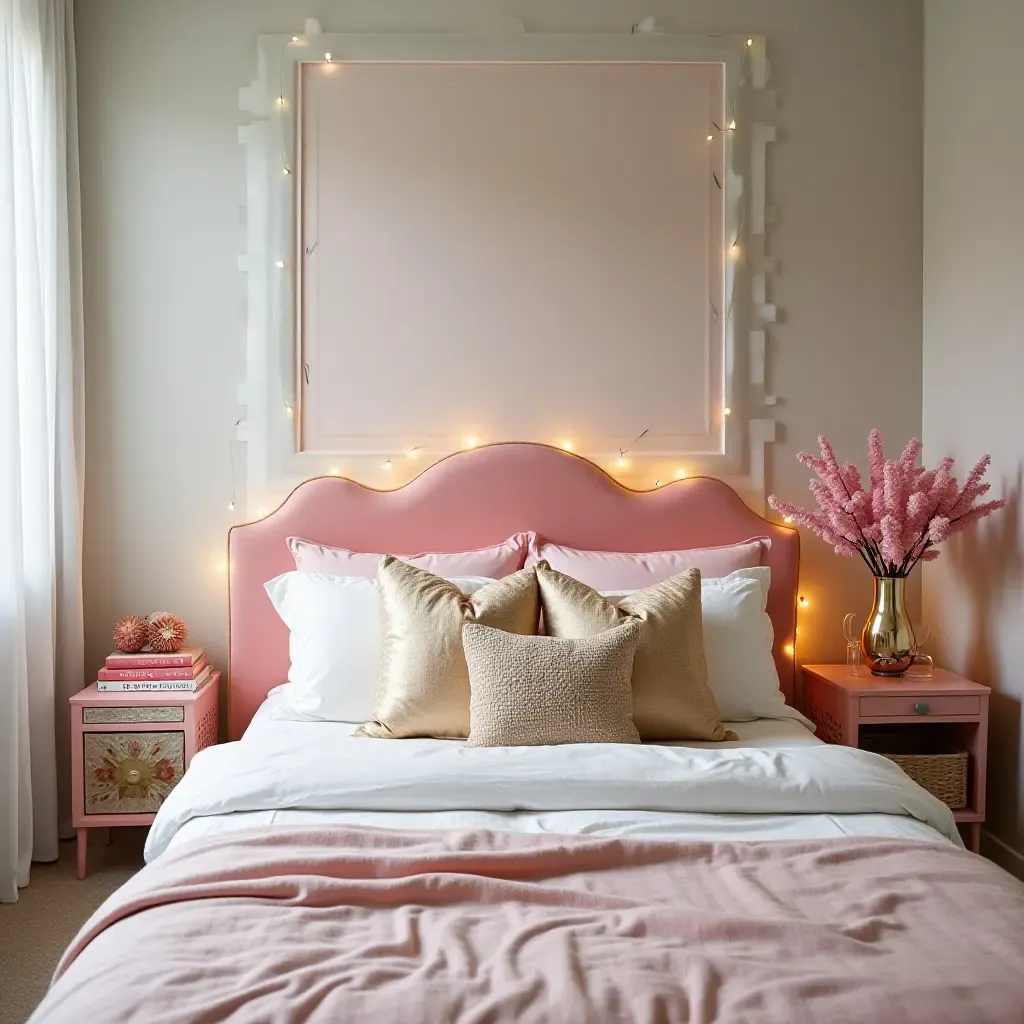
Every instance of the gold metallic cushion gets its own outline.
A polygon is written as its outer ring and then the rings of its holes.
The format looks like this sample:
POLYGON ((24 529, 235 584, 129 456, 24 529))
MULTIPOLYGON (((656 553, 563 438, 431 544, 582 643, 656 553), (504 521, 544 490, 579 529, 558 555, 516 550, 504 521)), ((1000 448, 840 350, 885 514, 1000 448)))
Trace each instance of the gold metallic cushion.
POLYGON ((640 739, 632 718, 631 672, 642 625, 636 618, 628 618, 610 630, 582 639, 563 639, 547 636, 519 636, 484 625, 468 624, 463 627, 463 642, 470 675, 470 728, 467 747, 517 746, 577 743, 638 743, 640 739))
POLYGON ((381 627, 381 669, 374 700, 374 720, 359 728, 362 735, 383 738, 431 737, 467 737, 469 730, 470 685, 461 632, 465 622, 478 622, 517 634, 536 634, 539 617, 539 597, 534 569, 522 570, 487 585, 467 598, 454 584, 423 569, 416 568, 387 554, 381 557, 377 578, 381 627))
POLYGON ((652 587, 636 591, 616 605, 591 588, 555 570, 542 560, 536 567, 546 633, 559 638, 589 637, 609 629, 626 616, 636 616, 643 624, 633 666, 633 718, 642 740, 694 740, 717 741, 737 738, 722 725, 715 699, 708 683, 702 629, 700 572, 692 568, 652 587))

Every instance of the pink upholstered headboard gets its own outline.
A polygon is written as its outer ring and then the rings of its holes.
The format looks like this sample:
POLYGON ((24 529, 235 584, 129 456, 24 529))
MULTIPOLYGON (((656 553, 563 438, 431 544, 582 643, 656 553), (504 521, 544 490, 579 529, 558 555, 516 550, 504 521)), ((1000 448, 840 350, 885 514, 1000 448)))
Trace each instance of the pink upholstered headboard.
POLYGON ((728 544, 768 535, 773 542, 763 561, 773 569, 768 608, 775 630, 775 657, 784 694, 793 701, 795 674, 794 660, 782 650, 794 641, 799 560, 799 533, 758 517, 726 483, 710 478, 689 478, 646 492, 629 491, 588 460, 545 445, 507 442, 462 452, 436 463, 409 484, 394 491, 375 491, 344 478, 314 478, 297 487, 280 508, 262 520, 233 527, 229 536, 229 613, 230 623, 229 736, 237 740, 270 689, 286 679, 289 665, 287 630, 274 611, 262 584, 295 567, 285 539, 294 535, 355 550, 412 553, 426 550, 457 551, 496 543, 519 531, 533 530, 552 542, 596 550, 652 551, 728 544))

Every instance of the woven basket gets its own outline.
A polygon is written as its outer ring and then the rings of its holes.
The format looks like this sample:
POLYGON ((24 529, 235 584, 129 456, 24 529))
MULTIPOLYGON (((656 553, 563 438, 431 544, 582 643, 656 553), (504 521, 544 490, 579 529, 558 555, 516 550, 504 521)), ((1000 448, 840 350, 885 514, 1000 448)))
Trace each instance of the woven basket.
POLYGON ((894 762, 913 780, 953 810, 965 808, 967 804, 967 792, 969 755, 965 750, 951 753, 925 754, 897 754, 881 752, 886 757, 894 762))

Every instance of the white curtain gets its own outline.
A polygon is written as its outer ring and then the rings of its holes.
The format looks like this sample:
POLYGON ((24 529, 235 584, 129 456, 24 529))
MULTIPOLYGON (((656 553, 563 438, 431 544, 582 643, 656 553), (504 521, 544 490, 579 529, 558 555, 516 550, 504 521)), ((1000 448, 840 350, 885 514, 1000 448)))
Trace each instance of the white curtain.
POLYGON ((0 0, 0 902, 17 900, 18 887, 28 884, 31 860, 55 860, 59 832, 70 830, 68 697, 83 686, 83 631, 81 561, 81 526, 84 430, 80 219, 72 0, 0 0))

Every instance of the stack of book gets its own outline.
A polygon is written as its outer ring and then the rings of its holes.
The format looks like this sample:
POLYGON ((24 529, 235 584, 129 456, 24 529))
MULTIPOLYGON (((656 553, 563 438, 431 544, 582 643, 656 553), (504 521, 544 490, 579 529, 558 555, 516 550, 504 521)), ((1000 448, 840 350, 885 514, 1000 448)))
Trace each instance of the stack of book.
POLYGON ((204 685, 213 673, 213 668, 208 663, 202 648, 184 648, 172 654, 164 654, 145 651, 137 654, 113 653, 106 658, 105 667, 98 672, 97 687, 99 691, 147 691, 170 690, 196 691, 204 685))

